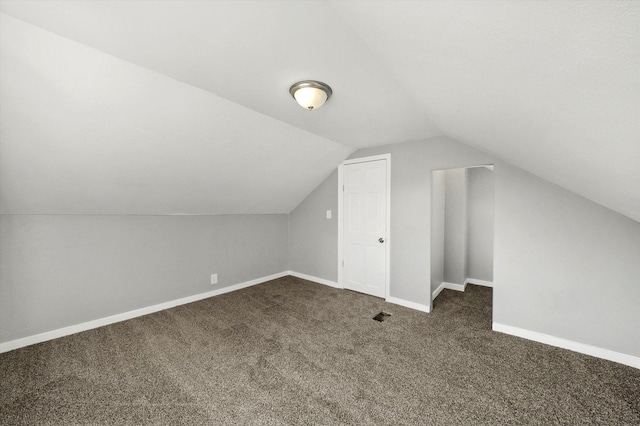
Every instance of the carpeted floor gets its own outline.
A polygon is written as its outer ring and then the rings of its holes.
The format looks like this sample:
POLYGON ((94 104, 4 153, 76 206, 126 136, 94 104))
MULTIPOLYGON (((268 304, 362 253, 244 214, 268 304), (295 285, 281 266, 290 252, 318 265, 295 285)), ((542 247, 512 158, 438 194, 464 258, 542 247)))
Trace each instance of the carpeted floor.
POLYGON ((640 370, 491 331, 491 289, 470 285, 465 293, 444 290, 435 302, 434 312, 427 314, 386 303, 380 299, 332 288, 291 277, 286 277, 246 289, 0 355, 0 424, 165 424, 169 425, 232 424, 473 424, 580 424, 640 424, 640 370), (381 309, 394 314, 381 323, 371 319, 381 309))

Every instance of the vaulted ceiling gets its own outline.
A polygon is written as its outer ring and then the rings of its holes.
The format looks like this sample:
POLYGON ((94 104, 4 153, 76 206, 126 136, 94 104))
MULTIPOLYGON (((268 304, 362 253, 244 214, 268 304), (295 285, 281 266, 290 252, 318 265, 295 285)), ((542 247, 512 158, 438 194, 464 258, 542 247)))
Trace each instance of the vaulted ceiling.
POLYGON ((348 155, 358 148, 425 138, 445 134, 493 154, 539 176, 640 221, 640 2, 364 1, 45 1, 1 1, 0 51, 0 198, 2 213, 91 213, 156 214, 287 213, 348 155), (335 93, 325 107, 308 113, 291 100, 287 87, 301 79, 319 79, 331 85, 335 93))

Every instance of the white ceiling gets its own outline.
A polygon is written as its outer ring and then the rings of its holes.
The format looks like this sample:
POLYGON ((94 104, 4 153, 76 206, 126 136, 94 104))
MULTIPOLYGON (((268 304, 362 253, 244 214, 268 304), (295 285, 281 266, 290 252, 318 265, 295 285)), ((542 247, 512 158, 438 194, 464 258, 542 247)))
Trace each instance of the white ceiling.
POLYGON ((264 114, 340 143, 356 148, 441 135, 413 100, 348 25, 341 21, 329 4, 323 1, 208 1, 196 0, 160 1, 2 1, 1 11, 30 23, 104 52, 208 91, 264 114), (287 90, 296 80, 319 79, 330 85, 334 92, 330 108, 310 112, 296 106, 287 90))
POLYGON ((44 212, 52 209, 60 212, 215 213, 288 212, 353 149, 445 134, 478 147, 535 174, 640 221, 640 2, 368 1, 243 2, 211 1, 0 1, 2 12, 82 44, 77 44, 13 20, 29 37, 19 46, 3 27, 2 78, 2 101, 9 103, 37 102, 38 92, 29 93, 27 77, 39 79, 43 91, 49 78, 62 79, 71 90, 98 88, 100 109, 82 109, 86 99, 62 100, 50 93, 40 112, 21 116, 22 127, 12 124, 20 106, 2 109, 2 200, 5 211, 44 212), (288 93, 288 86, 299 79, 319 79, 333 86, 334 95, 324 108, 309 113, 296 105, 288 93), (64 113, 64 108, 83 117, 82 134, 64 113), (30 65, 49 69, 52 75, 26 76, 30 65), (46 45, 66 51, 68 58, 39 51, 46 45), (99 149, 91 153, 83 143, 87 131, 99 149), (103 69, 99 62, 121 70, 118 78, 103 69), (42 149, 52 157, 29 162, 42 149), (13 48, 23 51, 8 60, 4 51, 13 48), (146 158, 141 166, 131 159, 133 154, 146 158), (14 63, 15 72, 5 72, 7 61, 14 63), (51 190, 57 195, 35 201, 51 190), (243 156, 241 167, 229 166, 243 156), (19 187, 26 177, 31 186, 19 187), (183 163, 169 160, 187 156, 183 163), (131 83, 144 80, 143 88, 131 83))

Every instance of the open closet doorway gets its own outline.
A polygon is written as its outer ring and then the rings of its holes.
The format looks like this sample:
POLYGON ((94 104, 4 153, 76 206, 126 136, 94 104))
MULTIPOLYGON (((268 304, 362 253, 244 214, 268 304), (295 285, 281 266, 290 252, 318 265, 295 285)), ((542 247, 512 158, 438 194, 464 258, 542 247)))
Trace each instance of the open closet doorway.
POLYGON ((493 287, 494 220, 494 182, 492 165, 480 165, 469 167, 432 171, 431 212, 431 291, 432 311, 434 302, 443 290, 466 291, 468 284, 493 287))

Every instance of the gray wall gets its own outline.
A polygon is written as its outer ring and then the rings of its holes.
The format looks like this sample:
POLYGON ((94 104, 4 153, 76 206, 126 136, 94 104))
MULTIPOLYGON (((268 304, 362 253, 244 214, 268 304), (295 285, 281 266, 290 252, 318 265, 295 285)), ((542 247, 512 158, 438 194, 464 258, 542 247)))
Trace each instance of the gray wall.
POLYGON ((444 280, 444 263, 445 223, 445 171, 434 171, 432 174, 432 193, 431 216, 431 292, 433 293, 444 280))
POLYGON ((493 255, 494 221, 493 171, 483 167, 466 168, 467 180, 467 274, 467 278, 473 278, 486 281, 493 282, 493 255))
POLYGON ((337 169, 321 184, 289 214, 289 261, 291 270, 297 272, 337 282, 337 249, 338 239, 337 235, 338 229, 338 173, 337 169), (326 219, 326 210, 332 210, 332 219, 326 219))
POLYGON ((495 220, 494 321, 500 323, 535 331, 635 356, 640 356, 640 224, 626 217, 514 167, 501 163, 495 170, 495 220))
POLYGON ((431 244, 430 237, 431 209, 431 170, 449 169, 482 164, 493 164, 494 158, 453 139, 445 137, 435 137, 427 140, 388 145, 360 150, 353 154, 350 158, 362 157, 387 153, 391 153, 391 275, 390 290, 391 296, 429 306, 431 298, 430 271, 431 244))
POLYGON ((287 215, 159 216, 17 215, 0 215, 0 342, 4 342, 224 287, 287 270, 287 215), (219 283, 213 287, 210 283, 211 273, 218 273, 219 283))
POLYGON ((466 169, 459 168, 445 171, 445 184, 444 257, 444 281, 457 284, 463 284, 467 276, 467 216, 466 169))
MULTIPOLYGON (((356 151, 351 158, 387 153, 391 153, 391 296, 423 304, 430 304, 430 272, 431 171, 484 164, 494 164, 495 209, 494 290, 494 321, 640 357, 640 342, 636 325, 640 323, 640 261, 640 223, 610 210, 447 137, 439 137, 421 141, 390 145, 356 151)), ((327 246, 323 255, 335 263, 338 249, 327 246)), ((326 196, 337 200, 337 193, 328 191, 326 196)))
MULTIPOLYGON (((336 280, 337 250, 337 222, 324 219, 324 210, 337 208, 337 184, 334 174, 290 214, 292 234, 289 243, 294 260, 289 267, 287 249, 287 215, 234 216, 0 216, 0 338, 2 342, 202 292, 298 267, 306 273, 330 280, 336 280), (315 249, 299 250, 308 230, 323 223, 328 225, 315 249), (220 283, 216 288, 209 285, 209 274, 220 273, 220 283)), ((430 304, 431 210, 431 171, 482 164, 495 164, 494 321, 640 357, 637 326, 640 322, 640 223, 625 217, 450 138, 440 137, 422 141, 397 144, 357 151, 353 158, 391 152, 391 296, 422 304, 430 304)))

